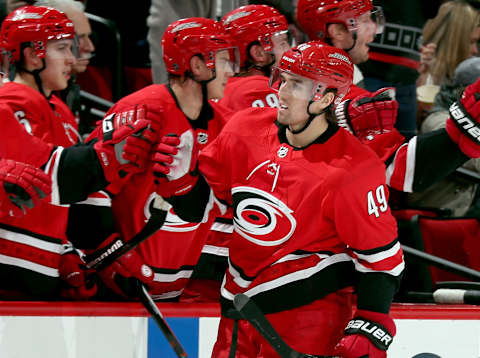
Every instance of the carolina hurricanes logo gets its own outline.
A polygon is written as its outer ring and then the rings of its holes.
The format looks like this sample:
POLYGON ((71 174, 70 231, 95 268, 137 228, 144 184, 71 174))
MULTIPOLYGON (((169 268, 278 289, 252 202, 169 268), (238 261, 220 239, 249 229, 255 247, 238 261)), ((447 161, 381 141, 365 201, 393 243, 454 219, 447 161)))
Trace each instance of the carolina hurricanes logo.
MULTIPOLYGON (((193 223, 187 222, 183 220, 175 214, 172 208, 170 208, 167 214, 164 224, 160 230, 166 231, 177 232, 184 232, 193 231, 199 227, 200 223, 193 223)), ((152 193, 147 200, 144 208, 145 222, 147 222, 151 215, 151 209, 153 206, 153 201, 156 193, 152 193)))
POLYGON ((261 190, 250 187, 237 187, 232 189, 234 208, 234 224, 236 232, 249 241, 260 246, 273 246, 282 244, 292 236, 296 226, 296 220, 292 215, 293 211, 277 198, 261 190))

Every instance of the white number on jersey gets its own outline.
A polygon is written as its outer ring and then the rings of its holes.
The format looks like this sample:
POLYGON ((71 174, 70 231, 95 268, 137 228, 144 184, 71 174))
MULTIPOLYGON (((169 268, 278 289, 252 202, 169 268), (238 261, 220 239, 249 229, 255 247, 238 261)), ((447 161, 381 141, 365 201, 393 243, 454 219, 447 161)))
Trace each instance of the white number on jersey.
MULTIPOLYGON (((278 100, 277 96, 273 93, 269 93, 265 98, 265 100, 268 106, 272 108, 278 108, 278 100)), ((257 99, 252 103, 252 107, 265 107, 265 103, 263 100, 257 99)))
POLYGON ((367 193, 367 196, 368 215, 374 214, 378 219, 379 215, 379 212, 386 212, 388 207, 387 201, 385 193, 385 189, 383 185, 379 185, 375 191, 375 196, 372 190, 367 193))
POLYGON ((17 119, 25 128, 28 133, 32 135, 32 128, 30 124, 28 119, 25 116, 25 112, 20 110, 21 111, 16 111, 14 114, 17 119))

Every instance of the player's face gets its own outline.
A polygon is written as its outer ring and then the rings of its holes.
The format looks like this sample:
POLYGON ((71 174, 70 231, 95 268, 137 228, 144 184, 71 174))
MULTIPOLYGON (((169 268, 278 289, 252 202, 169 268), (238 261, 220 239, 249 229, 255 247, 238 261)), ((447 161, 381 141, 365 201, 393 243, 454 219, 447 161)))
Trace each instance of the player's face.
POLYGON ((301 128, 308 118, 307 107, 313 94, 313 82, 307 78, 282 71, 279 75, 279 88, 278 92, 279 102, 279 108, 277 118, 278 122, 285 125, 289 125, 291 129, 301 128))
POLYGON ((235 67, 237 66, 232 57, 232 50, 221 50, 216 53, 215 58, 215 67, 216 75, 215 79, 207 84, 208 94, 209 99, 218 99, 223 98, 225 86, 229 78, 233 76, 236 70, 235 67))
POLYGON ((275 57, 275 61, 274 65, 278 65, 279 62, 284 52, 285 52, 291 49, 288 33, 287 31, 282 31, 271 36, 271 38, 273 46, 273 53, 275 57))
MULTIPOLYGON (((373 42, 375 36, 377 31, 377 24, 372 20, 370 11, 369 11, 361 15, 356 18, 357 26, 356 32, 357 36, 356 40, 355 45, 349 52, 349 54, 355 64, 364 62, 368 60, 369 53, 369 48, 368 44, 373 42)), ((349 48, 353 43, 353 33, 351 33, 350 45, 342 48, 349 48)))
POLYGON ((74 25, 76 33, 78 44, 78 54, 77 63, 73 67, 73 73, 81 73, 86 70, 95 48, 90 38, 91 33, 92 33, 89 21, 86 17, 83 12, 79 11, 72 11, 68 15, 74 25))
POLYGON ((480 31, 480 27, 477 27, 472 33, 470 41, 469 53, 470 57, 477 56, 479 53, 479 49, 480 31))
POLYGON ((42 85, 46 95, 49 95, 53 91, 62 90, 66 88, 72 72, 72 67, 77 62, 72 52, 73 44, 73 40, 69 39, 64 39, 58 40, 49 41, 46 46, 45 69, 39 73, 42 81, 42 85))

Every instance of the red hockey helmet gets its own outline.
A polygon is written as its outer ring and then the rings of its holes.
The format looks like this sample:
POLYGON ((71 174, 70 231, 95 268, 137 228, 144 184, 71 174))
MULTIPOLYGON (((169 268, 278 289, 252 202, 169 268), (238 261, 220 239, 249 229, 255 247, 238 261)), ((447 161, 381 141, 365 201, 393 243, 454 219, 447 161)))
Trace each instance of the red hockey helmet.
POLYGON ((236 67, 233 71, 238 72, 238 50, 232 41, 231 37, 226 33, 222 24, 211 19, 196 17, 179 20, 169 25, 166 30, 162 38, 163 58, 168 72, 175 75, 184 75, 186 71, 191 71, 190 60, 194 55, 201 55, 207 67, 213 70, 215 69, 215 53, 221 50, 229 50, 230 58, 236 67))
POLYGON ((238 47, 240 54, 240 63, 243 67, 247 58, 247 50, 249 45, 257 40, 266 52, 273 52, 274 44, 273 36, 288 32, 288 24, 286 18, 276 9, 266 5, 247 5, 236 9, 228 13, 222 18, 222 22, 228 34, 230 34, 238 47))
POLYGON ((308 35, 310 40, 317 40, 327 38, 327 25, 333 23, 340 23, 345 25, 350 31, 354 31, 358 29, 358 25, 356 18, 369 11, 372 11, 372 19, 377 25, 377 34, 382 32, 385 21, 381 7, 373 7, 372 0, 298 0, 297 11, 297 20, 304 32, 308 35))
POLYGON ((10 63, 14 63, 20 60, 21 56, 21 43, 32 43, 36 54, 39 58, 44 58, 46 54, 46 42, 52 40, 69 39, 73 39, 75 35, 74 26, 72 22, 64 13, 53 8, 40 6, 23 6, 12 12, 5 18, 2 24, 0 32, 0 47, 9 54, 10 63))
POLYGON ((277 67, 275 67, 270 78, 270 85, 273 89, 278 90, 280 82, 280 74, 284 72, 312 80, 312 92, 307 94, 311 100, 317 100, 321 98, 327 89, 336 89, 336 98, 335 103, 338 103, 347 92, 353 81, 353 62, 346 52, 335 47, 330 46, 318 41, 311 41, 297 46, 284 53, 277 67))

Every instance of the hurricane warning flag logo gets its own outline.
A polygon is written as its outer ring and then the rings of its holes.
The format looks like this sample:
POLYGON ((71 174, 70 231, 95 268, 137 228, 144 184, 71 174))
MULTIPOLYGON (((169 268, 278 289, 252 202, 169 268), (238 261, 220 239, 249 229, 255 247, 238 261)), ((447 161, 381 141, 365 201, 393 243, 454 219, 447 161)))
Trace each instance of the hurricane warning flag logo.
POLYGON ((294 212, 285 205, 282 201, 268 193, 255 188, 241 186, 232 189, 234 208, 234 226, 237 233, 252 243, 262 246, 274 246, 279 245, 287 241, 292 235, 296 226, 296 221, 292 214, 294 212))

